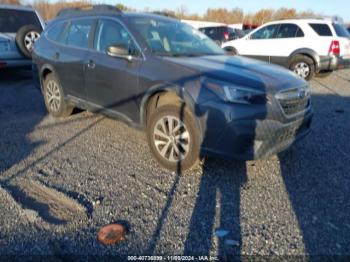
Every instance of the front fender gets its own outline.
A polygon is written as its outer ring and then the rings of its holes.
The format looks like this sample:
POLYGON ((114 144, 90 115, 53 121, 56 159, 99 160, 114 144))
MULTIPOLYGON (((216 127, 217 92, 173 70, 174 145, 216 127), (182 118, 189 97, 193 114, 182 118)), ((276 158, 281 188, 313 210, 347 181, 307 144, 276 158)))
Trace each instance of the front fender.
POLYGON ((185 104, 190 108, 193 113, 195 104, 193 97, 190 94, 186 89, 185 87, 182 87, 178 85, 170 83, 165 83, 167 84, 159 84, 148 89, 144 95, 141 100, 140 107, 140 123, 143 127, 145 125, 145 121, 147 106, 150 98, 154 95, 158 93, 165 92, 173 92, 184 101, 185 104))

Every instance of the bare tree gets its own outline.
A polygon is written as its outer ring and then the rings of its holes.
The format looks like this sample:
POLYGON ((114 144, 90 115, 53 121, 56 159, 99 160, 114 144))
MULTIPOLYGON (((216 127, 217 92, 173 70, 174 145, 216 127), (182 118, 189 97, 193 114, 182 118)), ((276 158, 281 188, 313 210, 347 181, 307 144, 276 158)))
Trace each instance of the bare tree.
POLYGON ((297 18, 297 11, 294 9, 280 8, 275 12, 273 16, 273 20, 277 20, 288 19, 297 18))
POLYGON ((19 5, 21 4, 20 0, 0 0, 0 3, 4 4, 8 4, 19 5))
POLYGON ((260 25, 265 23, 271 21, 274 13, 274 10, 270 9, 263 9, 255 13, 255 14, 253 18, 253 24, 255 24, 260 25))

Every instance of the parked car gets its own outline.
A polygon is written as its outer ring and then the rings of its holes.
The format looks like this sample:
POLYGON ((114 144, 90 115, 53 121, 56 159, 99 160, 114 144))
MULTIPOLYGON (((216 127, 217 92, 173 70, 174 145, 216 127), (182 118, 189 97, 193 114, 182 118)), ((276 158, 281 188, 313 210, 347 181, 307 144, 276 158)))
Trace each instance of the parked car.
POLYGON ((44 22, 38 13, 33 9, 29 7, 16 6, 12 5, 0 5, 0 68, 23 67, 31 66, 31 55, 35 41, 39 38, 40 34, 44 27, 44 22))
POLYGON ((228 26, 211 26, 207 27, 199 28, 200 31, 205 34, 213 40, 220 46, 224 43, 231 40, 238 39, 244 36, 245 35, 243 31, 239 29, 235 29, 228 26))
POLYGON ((153 14, 125 13, 114 7, 106 6, 95 6, 90 11, 67 10, 49 24, 35 46, 33 55, 34 65, 33 73, 41 89, 48 112, 55 117, 70 116, 74 107, 101 113, 123 120, 133 126, 146 130, 150 150, 161 165, 171 170, 185 170, 196 164, 199 157, 205 155, 214 155, 242 159, 256 159, 280 152, 307 134, 310 129, 312 114, 308 83, 287 70, 262 62, 245 58, 225 55, 224 51, 205 35, 190 26, 175 19, 153 14))
POLYGON ((268 62, 277 64, 288 68, 304 79, 309 80, 316 74, 323 76, 330 73, 334 70, 350 65, 350 35, 342 24, 336 22, 329 19, 297 19, 291 20, 276 21, 266 24, 250 33, 241 39, 224 43, 222 47, 229 52, 262 60, 268 62))

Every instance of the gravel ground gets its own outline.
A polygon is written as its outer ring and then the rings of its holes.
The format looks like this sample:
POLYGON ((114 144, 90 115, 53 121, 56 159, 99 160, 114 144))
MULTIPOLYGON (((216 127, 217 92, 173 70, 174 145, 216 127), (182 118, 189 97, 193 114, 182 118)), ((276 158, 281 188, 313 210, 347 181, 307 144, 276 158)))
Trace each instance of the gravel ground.
POLYGON ((0 255, 53 255, 57 257, 64 255, 131 255, 152 254, 173 255, 177 254, 226 256, 235 255, 350 255, 350 165, 350 70, 335 73, 326 79, 316 79, 311 82, 315 115, 311 134, 286 152, 266 160, 252 161, 245 163, 214 159, 207 160, 198 167, 180 176, 160 168, 150 154, 144 134, 120 122, 87 112, 77 112, 68 119, 55 119, 47 115, 40 92, 33 87, 29 72, 11 72, 0 77, 0 255), (129 230, 126 241, 114 246, 102 246, 97 240, 97 233, 101 226, 113 222, 124 223, 129 230))

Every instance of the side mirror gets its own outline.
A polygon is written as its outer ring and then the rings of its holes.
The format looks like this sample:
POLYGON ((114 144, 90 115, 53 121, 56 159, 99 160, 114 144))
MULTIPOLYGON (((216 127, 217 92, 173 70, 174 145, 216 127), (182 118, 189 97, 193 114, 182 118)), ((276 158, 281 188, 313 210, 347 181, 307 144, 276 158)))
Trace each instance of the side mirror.
POLYGON ((113 57, 125 59, 128 61, 132 61, 133 57, 129 54, 129 48, 123 45, 112 45, 107 47, 107 51, 106 51, 108 55, 113 57))

